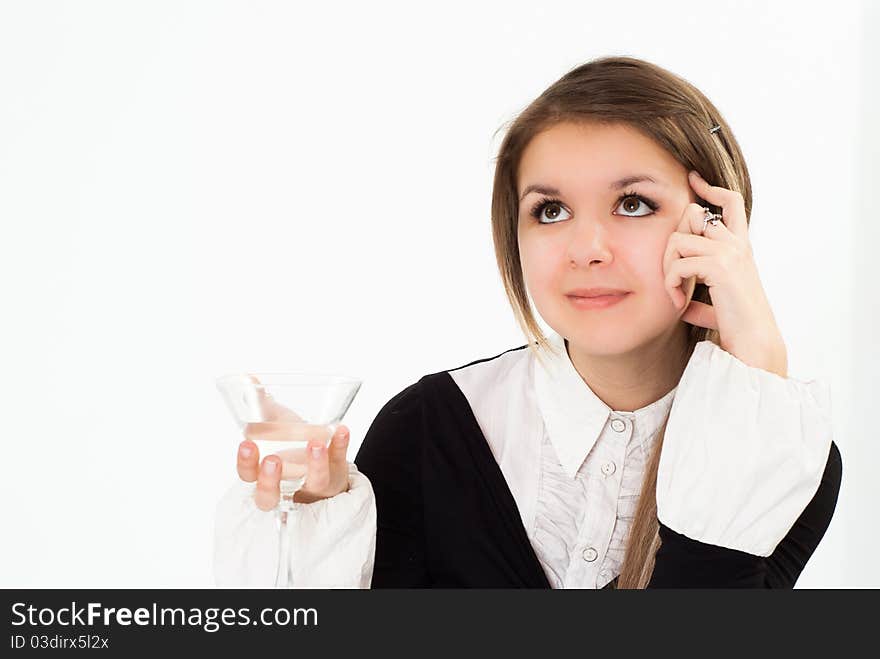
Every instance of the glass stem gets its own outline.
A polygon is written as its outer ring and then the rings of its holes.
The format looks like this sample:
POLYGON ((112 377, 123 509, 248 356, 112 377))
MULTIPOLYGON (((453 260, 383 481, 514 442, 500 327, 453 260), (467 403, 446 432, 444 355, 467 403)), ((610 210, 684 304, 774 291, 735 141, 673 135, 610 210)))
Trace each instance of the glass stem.
POLYGON ((275 588, 287 588, 291 587, 290 580, 291 548, 290 538, 291 528, 290 520, 294 513, 293 502, 293 492, 286 493, 282 490, 277 510, 277 526, 279 534, 279 542, 278 565, 275 584, 275 588))

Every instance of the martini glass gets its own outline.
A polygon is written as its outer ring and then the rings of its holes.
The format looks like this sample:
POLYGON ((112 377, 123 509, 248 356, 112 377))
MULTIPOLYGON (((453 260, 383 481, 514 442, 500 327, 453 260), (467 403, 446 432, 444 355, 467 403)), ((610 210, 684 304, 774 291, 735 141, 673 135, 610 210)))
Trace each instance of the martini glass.
POLYGON ((310 440, 318 440, 327 446, 362 384, 360 379, 339 375, 299 373, 247 373, 222 376, 216 379, 216 385, 244 435, 258 446, 261 458, 273 454, 281 457, 282 467, 279 502, 274 511, 279 537, 279 548, 275 588, 290 588, 290 543, 288 518, 297 512, 293 499, 295 493, 304 484, 307 468, 307 446, 310 440))

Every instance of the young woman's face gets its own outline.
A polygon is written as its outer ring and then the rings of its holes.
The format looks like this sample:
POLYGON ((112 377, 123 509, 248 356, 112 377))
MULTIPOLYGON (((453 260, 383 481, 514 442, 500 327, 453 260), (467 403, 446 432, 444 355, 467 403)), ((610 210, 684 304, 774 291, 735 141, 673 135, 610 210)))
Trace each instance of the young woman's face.
POLYGON ((622 124, 607 125, 562 123, 535 136, 525 150, 518 169, 518 241, 525 282, 537 310, 550 327, 591 354, 609 355, 630 351, 672 329, 683 312, 676 309, 664 285, 663 257, 670 234, 677 228, 687 204, 698 200, 687 179, 687 170, 661 147, 637 130, 622 124), (630 292, 617 303, 604 308, 582 308, 566 295, 570 290, 603 286, 630 292), (633 177, 651 177, 652 181, 620 182, 633 177), (543 192, 530 189, 534 186, 544 188, 543 192))

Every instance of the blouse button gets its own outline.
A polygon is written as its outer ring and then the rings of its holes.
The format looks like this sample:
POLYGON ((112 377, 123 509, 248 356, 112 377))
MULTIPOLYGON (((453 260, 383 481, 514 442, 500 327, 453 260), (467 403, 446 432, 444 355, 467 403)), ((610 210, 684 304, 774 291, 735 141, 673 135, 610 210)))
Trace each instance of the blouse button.
POLYGON ((618 419, 614 419, 611 423, 611 427, 617 432, 623 432, 625 429, 625 424, 622 420, 618 419))
POLYGON ((603 474, 607 476, 613 474, 616 468, 615 464, 613 462, 609 462, 602 465, 601 470, 603 474))
POLYGON ((583 553, 583 557, 585 561, 590 562, 594 561, 598 557, 598 553, 594 548, 590 547, 585 549, 583 553))

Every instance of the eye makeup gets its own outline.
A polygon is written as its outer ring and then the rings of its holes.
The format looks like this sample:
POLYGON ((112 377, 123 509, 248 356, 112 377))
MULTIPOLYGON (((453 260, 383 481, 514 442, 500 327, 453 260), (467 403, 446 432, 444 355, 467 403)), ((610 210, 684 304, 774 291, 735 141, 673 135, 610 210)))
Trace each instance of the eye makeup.
MULTIPOLYGON (((615 203, 617 208, 625 200, 631 198, 636 199, 645 204, 653 212, 640 215, 630 215, 613 212, 616 215, 633 218, 642 217, 655 213, 660 207, 658 203, 649 198, 631 191, 627 191, 620 196, 615 203)), ((541 224, 554 224, 558 221, 547 222, 541 220, 541 216, 545 208, 552 205, 564 206, 563 202, 557 197, 544 197, 534 204, 529 214, 541 224)))

